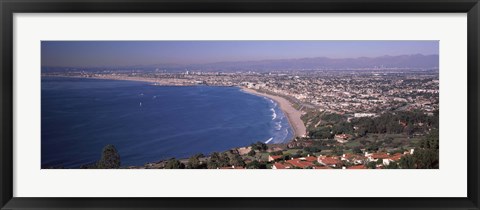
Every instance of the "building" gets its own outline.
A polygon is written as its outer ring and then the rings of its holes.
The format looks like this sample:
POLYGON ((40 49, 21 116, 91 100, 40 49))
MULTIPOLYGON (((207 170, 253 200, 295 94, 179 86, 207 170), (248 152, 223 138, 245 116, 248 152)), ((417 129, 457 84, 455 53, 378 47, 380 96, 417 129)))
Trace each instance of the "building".
POLYGON ((306 168, 313 167, 314 165, 313 163, 305 160, 306 159, 296 158, 292 158, 292 159, 285 162, 295 167, 304 169, 306 168))
POLYGON ((387 153, 371 153, 365 152, 365 156, 369 162, 370 162, 374 161, 375 162, 379 160, 380 159, 387 159, 391 156, 387 153))
POLYGON ((361 155, 354 154, 348 153, 346 154, 344 154, 341 156, 341 160, 344 161, 351 163, 358 164, 363 164, 364 162, 365 157, 364 157, 361 155))
POLYGON ((291 167, 289 164, 275 163, 272 165, 272 169, 290 169, 291 167))
POLYGON ((324 165, 320 166, 313 166, 312 169, 332 169, 330 167, 326 166, 322 166, 324 165))
POLYGON ((377 115, 374 113, 354 113, 354 117, 356 118, 367 117, 374 117, 377 115))
POLYGON ((356 166, 351 166, 346 169, 365 169, 367 168, 363 165, 354 165, 356 166))
POLYGON ((400 153, 397 153, 393 155, 386 159, 383 159, 383 163, 384 165, 388 165, 392 162, 396 162, 400 160, 404 155, 400 153))
POLYGON ((274 156, 270 155, 268 157, 268 162, 271 162, 282 159, 283 156, 281 155, 274 156))
POLYGON ((317 158, 318 163, 323 164, 321 165, 332 167, 336 167, 341 164, 341 160, 336 157, 332 157, 322 156, 322 155, 317 158))
POLYGON ((335 140, 340 143, 344 143, 348 142, 348 141, 352 136, 348 134, 338 134, 336 135, 335 136, 335 140))

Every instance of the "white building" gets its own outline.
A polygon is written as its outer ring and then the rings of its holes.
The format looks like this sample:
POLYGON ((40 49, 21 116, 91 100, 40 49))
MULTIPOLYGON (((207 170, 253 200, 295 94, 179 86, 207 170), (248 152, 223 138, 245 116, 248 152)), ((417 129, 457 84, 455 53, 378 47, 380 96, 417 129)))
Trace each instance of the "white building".
POLYGON ((374 117, 377 115, 374 113, 355 113, 354 116, 355 118, 366 117, 374 117))

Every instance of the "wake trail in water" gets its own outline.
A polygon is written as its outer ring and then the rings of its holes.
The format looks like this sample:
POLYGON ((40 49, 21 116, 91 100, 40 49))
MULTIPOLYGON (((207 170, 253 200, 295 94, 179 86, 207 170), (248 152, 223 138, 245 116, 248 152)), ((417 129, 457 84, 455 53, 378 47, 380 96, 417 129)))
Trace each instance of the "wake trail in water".
POLYGON ((266 142, 265 140, 265 144, 267 144, 274 139, 273 138, 272 136, 271 138, 269 138, 266 142))

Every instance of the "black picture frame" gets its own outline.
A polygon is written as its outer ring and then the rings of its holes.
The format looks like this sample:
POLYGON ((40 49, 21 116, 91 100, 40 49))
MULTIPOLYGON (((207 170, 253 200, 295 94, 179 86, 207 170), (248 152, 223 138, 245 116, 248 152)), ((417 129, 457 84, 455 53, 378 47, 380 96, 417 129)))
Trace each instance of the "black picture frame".
POLYGON ((479 113, 479 62, 480 58, 479 47, 479 20, 480 6, 477 0, 324 0, 183 0, 87 0, 83 1, 75 0, 0 0, 1 16, 1 54, 0 58, 1 70, 0 78, 1 120, 0 159, 0 203, 1 209, 67 209, 71 208, 80 209, 375 209, 479 209, 479 148, 478 139, 480 130, 478 125, 479 113), (13 13, 118 13, 200 13, 204 12, 221 13, 277 13, 281 12, 296 13, 468 13, 468 152, 468 180, 467 198, 372 198, 368 197, 344 198, 23 198, 13 197, 13 120, 13 54, 13 13))

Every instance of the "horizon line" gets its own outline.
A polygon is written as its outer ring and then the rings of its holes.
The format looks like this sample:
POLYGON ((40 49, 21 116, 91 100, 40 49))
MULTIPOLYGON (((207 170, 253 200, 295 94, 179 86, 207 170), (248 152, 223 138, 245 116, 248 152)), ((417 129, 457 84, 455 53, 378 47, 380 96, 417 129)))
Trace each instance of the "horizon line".
POLYGON ((169 63, 147 64, 124 65, 118 66, 111 65, 109 66, 105 65, 101 66, 47 66, 41 65, 41 68, 47 67, 54 68, 92 68, 121 67, 136 67, 141 66, 145 67, 150 66, 150 67, 158 65, 177 65, 181 66, 202 65, 215 64, 226 63, 230 63, 253 62, 270 61, 287 60, 295 60, 308 59, 323 58, 335 60, 348 59, 372 58, 390 57, 411 56, 417 55, 426 56, 439 56, 439 54, 429 54, 415 53, 410 54, 406 54, 392 55, 387 54, 379 56, 364 56, 352 57, 334 58, 325 56, 311 57, 286 58, 270 59, 253 60, 235 61, 219 61, 215 62, 197 63, 187 64, 169 63))

